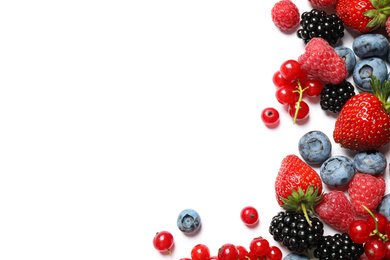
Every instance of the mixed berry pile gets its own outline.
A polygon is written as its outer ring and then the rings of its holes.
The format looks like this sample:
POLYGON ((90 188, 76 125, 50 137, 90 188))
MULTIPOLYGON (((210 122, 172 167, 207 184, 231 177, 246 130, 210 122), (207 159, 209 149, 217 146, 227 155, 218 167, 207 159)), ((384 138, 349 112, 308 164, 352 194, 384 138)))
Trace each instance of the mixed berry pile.
MULTIPOLYGON (((333 135, 329 136, 318 130, 307 132, 298 140, 298 155, 290 154, 283 158, 274 182, 276 201, 283 210, 275 215, 268 226, 273 242, 261 237, 253 238, 247 248, 240 245, 224 244, 213 254, 205 244, 195 245, 190 253, 191 257, 180 260, 282 260, 306 260, 311 255, 318 259, 369 259, 373 260, 390 259, 390 194, 386 194, 386 183, 383 176, 387 166, 387 159, 381 151, 390 143, 390 75, 386 67, 390 60, 389 42, 390 28, 390 0, 308 0, 314 8, 301 13, 292 0, 280 0, 272 7, 271 14, 273 24, 283 32, 295 32, 297 37, 305 42, 301 56, 281 63, 279 69, 271 77, 276 88, 275 101, 285 107, 293 122, 307 120, 310 110, 307 100, 317 96, 322 110, 326 113, 336 114, 333 135), (346 26, 357 33, 352 46, 333 46, 342 40, 346 26), (347 155, 332 155, 332 141, 348 151, 347 155), (323 235, 326 224, 336 230, 335 234, 323 235), (388 35, 377 33, 378 28, 385 28, 388 35), (312 166, 321 166, 318 173, 312 166), (281 248, 289 252, 284 257, 281 248)), ((187 209, 180 213, 176 223, 183 233, 195 233, 201 224, 200 216, 195 210, 187 209)), ((160 252, 170 254, 174 241, 172 234, 166 231, 156 233, 153 241, 154 247, 160 252)), ((266 107, 261 114, 261 119, 269 128, 277 127, 280 119, 280 113, 274 107, 266 107)), ((241 220, 248 226, 256 225, 260 219, 256 208, 247 206, 241 210, 241 220)))

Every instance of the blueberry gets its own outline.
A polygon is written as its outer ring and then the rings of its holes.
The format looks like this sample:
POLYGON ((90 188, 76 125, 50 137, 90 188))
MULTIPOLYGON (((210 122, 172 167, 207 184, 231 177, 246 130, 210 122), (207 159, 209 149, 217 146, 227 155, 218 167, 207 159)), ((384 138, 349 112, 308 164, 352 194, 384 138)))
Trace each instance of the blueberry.
POLYGON ((373 152, 361 152, 356 154, 353 161, 354 161, 354 166, 357 172, 373 175, 375 175, 382 174, 385 170, 387 163, 386 157, 381 153, 379 151, 375 151, 373 152))
POLYGON ((368 92, 373 93, 370 83, 371 76, 374 75, 383 83, 387 76, 387 67, 385 63, 382 59, 375 57, 371 57, 373 58, 368 58, 360 60, 356 65, 353 72, 353 79, 358 89, 364 92, 368 92))
POLYGON ((364 58, 371 57, 379 57, 387 54, 389 48, 387 38, 381 34, 364 34, 355 38, 352 48, 356 55, 357 56, 362 59, 364 58))
POLYGON ((309 260, 309 258, 307 256, 299 254, 293 253, 291 253, 287 255, 282 259, 285 260, 309 260))
POLYGON ((195 210, 191 209, 184 209, 179 215, 177 221, 177 225, 180 230, 185 233, 189 234, 193 233, 197 231, 201 225, 201 220, 200 216, 195 210))
POLYGON ((334 48, 337 54, 344 60, 345 60, 347 68, 349 74, 352 74, 354 68, 356 64, 356 57, 354 53, 350 48, 342 46, 339 46, 334 48))
POLYGON ((378 206, 377 208, 377 212, 382 214, 386 216, 387 220, 390 221, 390 194, 387 194, 382 198, 381 202, 378 206))
POLYGON ((325 160, 329 158, 331 151, 331 143, 329 139, 323 132, 319 131, 310 131, 304 135, 300 138, 298 146, 299 152, 303 159, 308 163, 317 164, 322 164, 325 160))
POLYGON ((320 170, 320 175, 323 182, 327 185, 331 187, 341 187, 349 183, 353 178, 355 174, 355 169, 352 160, 344 156, 333 156, 328 159, 321 165, 320 170))

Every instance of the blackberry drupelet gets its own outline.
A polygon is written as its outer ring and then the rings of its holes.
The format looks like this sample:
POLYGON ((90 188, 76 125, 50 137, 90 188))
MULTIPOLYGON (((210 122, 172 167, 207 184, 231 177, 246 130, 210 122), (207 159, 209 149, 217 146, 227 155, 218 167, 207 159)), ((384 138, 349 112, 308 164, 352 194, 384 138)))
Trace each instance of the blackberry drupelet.
POLYGON ((327 110, 333 113, 339 113, 344 105, 349 99, 355 95, 354 86, 349 82, 345 80, 341 83, 336 85, 330 83, 326 84, 321 93, 321 98, 320 105, 323 110, 327 110))
POLYGON ((313 225, 310 227, 303 213, 298 212, 286 211, 280 211, 277 215, 273 217, 269 230, 270 234, 273 236, 274 240, 284 245, 292 252, 300 253, 310 251, 308 250, 314 249, 323 236, 323 224, 318 218, 314 217, 308 217, 313 225))
POLYGON ((313 8, 310 12, 306 12, 302 13, 301 18, 300 24, 302 28, 297 31, 297 36, 302 39, 303 39, 306 44, 314 37, 320 37, 324 39, 331 45, 337 44, 340 39, 344 36, 344 24, 341 19, 334 14, 327 15, 326 11, 320 11, 313 8))
POLYGON ((359 259, 364 252, 364 248, 363 244, 358 244, 352 241, 348 234, 346 233, 339 234, 324 236, 323 237, 314 251, 314 256, 320 260, 343 259, 354 260, 359 259))

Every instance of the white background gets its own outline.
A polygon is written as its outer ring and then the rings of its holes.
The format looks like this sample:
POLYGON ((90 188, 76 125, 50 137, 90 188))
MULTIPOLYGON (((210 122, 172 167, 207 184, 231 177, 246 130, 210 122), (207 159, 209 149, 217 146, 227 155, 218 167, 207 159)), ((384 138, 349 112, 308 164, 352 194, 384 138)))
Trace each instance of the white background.
MULTIPOLYGON (((275 1, 186 0, 144 1, 94 0, 40 1, 2 1, 0 9, 0 259, 57 259, 178 259, 190 256, 191 248, 199 243, 207 244, 213 256, 224 242, 248 247, 252 237, 263 236, 273 245, 277 245, 267 231, 271 218, 280 210, 274 195, 274 180, 282 159, 288 154, 298 154, 297 144, 300 137, 309 130, 321 130, 331 138, 335 117, 321 110, 317 100, 310 100, 310 119, 295 126, 286 111, 275 99, 272 75, 284 60, 298 58, 304 51, 304 43, 294 35, 282 33, 272 24, 270 11, 275 1), (191 207, 199 212, 203 222, 200 232, 193 236, 185 236, 176 226, 176 219, 180 211, 191 207), (153 248, 152 242, 155 232, 168 230, 174 235, 175 245, 172 256, 161 254, 153 248), (247 205, 256 206, 260 215, 260 225, 249 229, 240 221, 240 210, 247 205), (260 112, 269 105, 280 111, 281 122, 277 128, 269 129, 260 121, 260 112)), ((295 0, 301 12, 312 9, 307 1, 295 0)), ((354 155, 339 148, 333 141, 333 154, 354 155)), ((351 48, 352 38, 347 31, 342 44, 351 48)))

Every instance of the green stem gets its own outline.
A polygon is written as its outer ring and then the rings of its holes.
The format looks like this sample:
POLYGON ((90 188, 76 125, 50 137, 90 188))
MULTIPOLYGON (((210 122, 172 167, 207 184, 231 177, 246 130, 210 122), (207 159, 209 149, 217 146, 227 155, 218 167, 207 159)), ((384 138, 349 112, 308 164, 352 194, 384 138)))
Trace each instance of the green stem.
POLYGON ((310 220, 307 212, 306 207, 304 203, 301 203, 301 207, 305 217, 307 221, 310 226, 311 228, 312 226, 312 224, 310 220))
POLYGON ((300 108, 300 104, 302 100, 304 91, 309 87, 304 88, 306 89, 302 89, 301 84, 299 80, 300 79, 296 79, 297 84, 298 86, 298 90, 293 91, 299 93, 299 98, 297 102, 296 103, 296 109, 293 122, 295 125, 297 117, 298 116, 298 112, 300 108))
POLYGON ((377 234, 382 241, 385 242, 389 239, 388 238, 387 235, 385 235, 379 232, 378 225, 377 221, 376 220, 375 215, 364 205, 361 206, 371 215, 371 216, 374 220, 375 226, 375 230, 369 235, 372 236, 373 236, 377 234))

